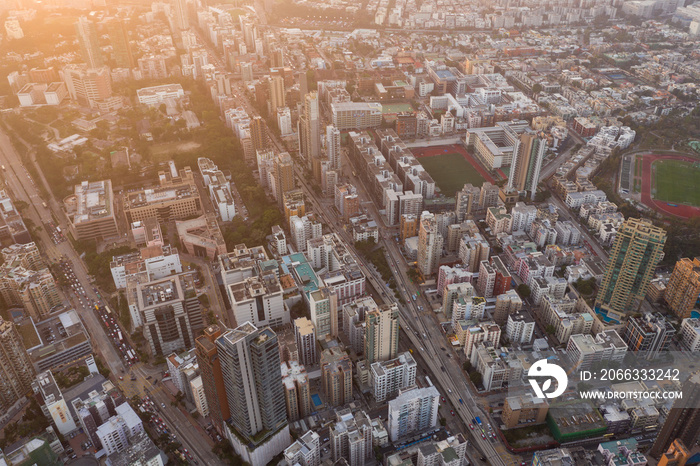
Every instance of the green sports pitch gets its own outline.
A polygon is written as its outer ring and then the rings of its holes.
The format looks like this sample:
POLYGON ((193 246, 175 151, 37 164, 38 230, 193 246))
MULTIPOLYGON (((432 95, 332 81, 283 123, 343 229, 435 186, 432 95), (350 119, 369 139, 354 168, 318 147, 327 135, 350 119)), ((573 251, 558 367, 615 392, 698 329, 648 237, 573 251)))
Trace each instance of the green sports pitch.
POLYGON ((382 104, 382 114, 394 114, 404 112, 413 112, 413 108, 410 104, 406 103, 391 103, 387 104, 382 104))
POLYGON ((465 183, 470 183, 479 188, 483 184, 484 179, 478 172, 461 154, 455 153, 445 153, 440 155, 425 157, 420 157, 419 161, 435 181, 444 196, 453 197, 457 191, 461 190, 465 183))
POLYGON ((700 208, 700 185, 698 181, 700 178, 700 161, 696 163, 678 160, 660 160, 653 163, 655 191, 654 199, 661 201, 672 203, 690 205, 700 208))

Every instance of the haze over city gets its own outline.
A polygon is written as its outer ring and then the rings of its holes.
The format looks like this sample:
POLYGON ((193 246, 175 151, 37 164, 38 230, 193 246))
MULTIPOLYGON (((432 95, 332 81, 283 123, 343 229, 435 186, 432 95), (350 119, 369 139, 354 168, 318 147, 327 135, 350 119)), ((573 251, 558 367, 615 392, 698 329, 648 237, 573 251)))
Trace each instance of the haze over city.
POLYGON ((220 0, 111 1, 107 0, 0 0, 0 143, 0 466, 50 465, 455 466, 700 465, 700 153, 700 3, 693 0, 450 0, 220 0))

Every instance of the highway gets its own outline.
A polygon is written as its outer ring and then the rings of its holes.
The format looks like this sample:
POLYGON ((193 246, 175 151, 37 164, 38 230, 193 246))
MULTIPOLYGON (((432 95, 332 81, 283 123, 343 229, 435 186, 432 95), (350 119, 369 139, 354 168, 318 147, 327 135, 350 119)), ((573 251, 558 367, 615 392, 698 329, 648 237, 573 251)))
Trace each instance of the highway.
MULTIPOLYGON (((37 229, 33 238, 49 260, 56 263, 63 256, 72 268, 75 275, 85 291, 88 302, 103 302, 94 290, 84 263, 69 241, 65 241, 55 245, 42 224, 52 218, 53 212, 63 231, 68 233, 68 225, 59 203, 52 199, 47 201, 48 208, 43 207, 44 200, 40 196, 34 181, 24 167, 9 138, 4 132, 0 130, 0 163, 6 166, 5 179, 6 185, 11 191, 15 201, 19 200, 27 203, 28 207, 22 212, 23 218, 28 219, 41 229, 37 229)), ((94 352, 100 355, 112 374, 112 380, 124 390, 125 381, 116 380, 119 374, 127 374, 128 370, 123 363, 121 355, 114 347, 101 324, 97 315, 89 305, 84 307, 72 299, 75 308, 82 320, 91 338, 94 352)), ((181 412, 169 404, 171 400, 167 399, 165 410, 161 410, 165 418, 171 418, 177 421, 179 440, 199 459, 207 464, 220 461, 211 451, 211 446, 187 420, 183 421, 181 412)), ((145 369, 139 369, 140 363, 134 366, 134 373, 142 379, 142 386, 147 383, 145 377, 154 373, 145 369)), ((156 368, 155 373, 161 374, 156 368)))

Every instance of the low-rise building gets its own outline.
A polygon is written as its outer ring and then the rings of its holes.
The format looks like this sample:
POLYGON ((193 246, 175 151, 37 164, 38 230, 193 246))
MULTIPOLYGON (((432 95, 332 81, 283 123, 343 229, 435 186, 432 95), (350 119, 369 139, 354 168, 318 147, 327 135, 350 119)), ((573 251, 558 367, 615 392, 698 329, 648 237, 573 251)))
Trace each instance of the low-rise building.
POLYGON ((114 199, 111 180, 92 182, 84 181, 74 187, 74 194, 65 198, 63 202, 70 222, 70 230, 76 240, 102 239, 115 237, 119 235, 114 207, 114 199))
POLYGON ((188 220, 177 220, 175 221, 178 236, 181 244, 186 253, 195 256, 208 258, 214 260, 220 255, 227 254, 226 245, 221 231, 215 216, 211 214, 207 214, 196 218, 188 220))
POLYGON ((618 333, 614 330, 607 330, 594 336, 577 334, 570 337, 567 347, 567 355, 571 361, 580 370, 586 370, 591 368, 594 363, 601 361, 610 361, 621 363, 625 356, 628 348, 618 333))
POLYGON ((530 394, 521 394, 523 395, 508 396, 505 400, 502 413, 502 418, 505 426, 508 429, 530 425, 542 424, 545 422, 549 406, 546 400, 538 398, 530 394))

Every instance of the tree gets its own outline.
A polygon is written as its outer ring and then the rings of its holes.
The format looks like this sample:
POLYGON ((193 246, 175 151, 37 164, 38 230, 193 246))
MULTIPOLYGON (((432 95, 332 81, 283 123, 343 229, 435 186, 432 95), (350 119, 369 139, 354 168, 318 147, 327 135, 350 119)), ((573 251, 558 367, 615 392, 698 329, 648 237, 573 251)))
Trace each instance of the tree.
POLYGON ((463 365, 463 370, 467 372, 469 372, 472 368, 472 366, 470 362, 469 361, 465 361, 463 365))
POLYGON ((518 286, 516 290, 519 295, 522 299, 526 299, 530 297, 531 293, 531 289, 528 285, 523 283, 518 286))
POLYGON ((446 418, 442 417, 441 417, 439 421, 441 426, 446 426, 447 422, 446 418))
POLYGON ((474 371, 476 372, 473 372, 469 375, 470 379, 475 386, 478 386, 482 384, 482 375, 478 372, 474 371))
POLYGON ((537 83, 532 86, 532 93, 535 94, 542 92, 542 85, 538 83, 537 83))
POLYGON ((554 326, 550 324, 546 326, 545 331, 547 334, 552 335, 554 334, 556 330, 554 326))

